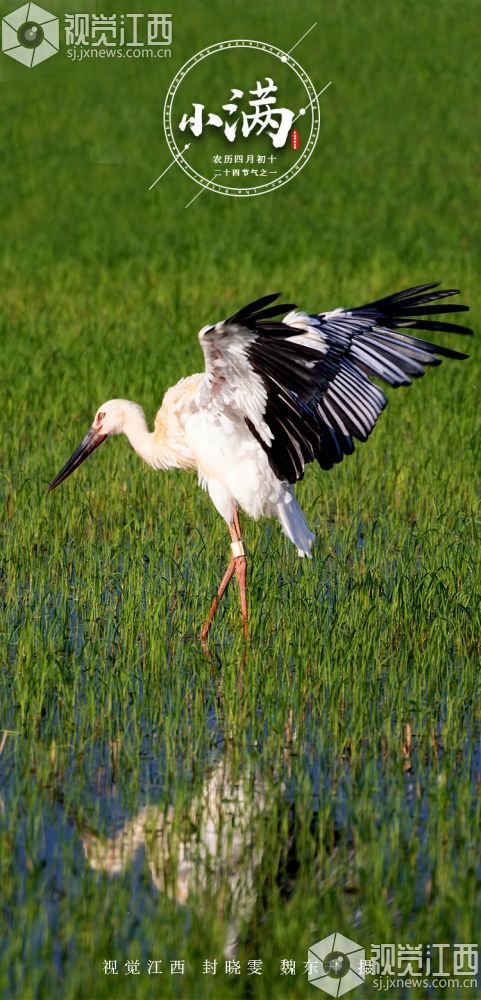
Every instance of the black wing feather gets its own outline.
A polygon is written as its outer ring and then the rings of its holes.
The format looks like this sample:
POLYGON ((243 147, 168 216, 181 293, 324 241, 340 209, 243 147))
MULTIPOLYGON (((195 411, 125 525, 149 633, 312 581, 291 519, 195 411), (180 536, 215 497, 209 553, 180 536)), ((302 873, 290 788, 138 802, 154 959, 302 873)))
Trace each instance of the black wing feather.
POLYGON ((295 304, 279 303, 275 306, 270 305, 279 297, 281 293, 275 293, 257 299, 245 306, 227 320, 225 321, 225 325, 230 324, 239 324, 249 329, 255 329, 258 323, 269 318, 285 314, 291 310, 296 308, 295 304))
POLYGON ((376 376, 394 387, 411 384, 411 378, 422 377, 425 366, 441 364, 440 356, 463 360, 467 355, 413 336, 407 329, 472 334, 471 328, 439 320, 430 320, 422 317, 469 311, 467 305, 437 303, 459 293, 455 290, 437 290, 437 282, 412 287, 353 309, 308 316, 305 330, 271 319, 295 306, 272 305, 279 293, 256 300, 240 310, 227 322, 241 325, 257 335, 245 346, 253 370, 262 378, 267 397, 264 419, 274 438, 270 443, 260 436, 252 421, 246 420, 250 430, 264 449, 277 478, 291 483, 303 477, 305 464, 316 459, 323 469, 329 469, 354 450, 354 438, 363 441, 367 439, 386 403, 385 395, 370 379, 376 376))

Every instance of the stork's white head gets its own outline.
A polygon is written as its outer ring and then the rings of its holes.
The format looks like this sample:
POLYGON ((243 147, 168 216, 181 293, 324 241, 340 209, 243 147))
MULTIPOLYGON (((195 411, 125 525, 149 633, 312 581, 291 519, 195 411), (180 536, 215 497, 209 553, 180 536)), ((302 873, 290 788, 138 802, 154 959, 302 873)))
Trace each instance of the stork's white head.
POLYGON ((106 402, 99 407, 97 411, 91 428, 104 436, 104 437, 119 434, 124 432, 127 424, 132 418, 135 412, 141 409, 138 405, 128 400, 120 399, 113 399, 106 402))
POLYGON ((109 436, 126 432, 139 417, 144 420, 142 408, 137 404, 128 400, 120 399, 114 399, 106 402, 99 407, 95 415, 94 420, 90 429, 74 453, 49 486, 49 492, 62 482, 109 436))

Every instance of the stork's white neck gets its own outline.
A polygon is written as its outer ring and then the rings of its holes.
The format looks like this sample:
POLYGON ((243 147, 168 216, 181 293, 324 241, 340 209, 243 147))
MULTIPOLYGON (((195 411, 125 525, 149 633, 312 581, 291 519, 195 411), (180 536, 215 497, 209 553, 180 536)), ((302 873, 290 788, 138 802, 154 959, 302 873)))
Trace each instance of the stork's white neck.
POLYGON ((145 415, 141 406, 126 400, 122 429, 133 448, 146 463, 157 469, 165 469, 179 466, 178 457, 174 449, 170 447, 166 441, 161 441, 155 433, 149 431, 145 415))
POLYGON ((152 464, 150 459, 152 454, 152 443, 153 434, 149 431, 145 415, 141 407, 136 404, 131 404, 128 408, 124 419, 123 430, 133 448, 148 464, 152 464))

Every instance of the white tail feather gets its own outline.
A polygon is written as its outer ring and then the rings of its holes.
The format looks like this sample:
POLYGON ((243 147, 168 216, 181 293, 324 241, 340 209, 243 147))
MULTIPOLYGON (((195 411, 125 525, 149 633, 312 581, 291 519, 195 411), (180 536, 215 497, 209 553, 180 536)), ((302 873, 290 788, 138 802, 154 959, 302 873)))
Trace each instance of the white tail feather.
POLYGON ((303 513, 296 500, 292 492, 287 490, 284 496, 277 504, 275 510, 275 515, 278 519, 285 535, 296 545, 299 556, 311 558, 311 549, 315 536, 309 527, 303 513))

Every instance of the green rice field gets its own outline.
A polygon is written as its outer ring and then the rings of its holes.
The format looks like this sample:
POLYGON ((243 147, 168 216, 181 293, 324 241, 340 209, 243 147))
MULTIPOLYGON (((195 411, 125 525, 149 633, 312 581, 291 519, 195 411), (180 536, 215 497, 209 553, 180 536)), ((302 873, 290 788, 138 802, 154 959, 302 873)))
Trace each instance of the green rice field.
MULTIPOLYGON (((449 945, 448 973, 454 942, 479 943, 481 921, 481 753, 480 274, 479 5, 471 0, 307 3, 183 5, 174 0, 171 60, 73 64, 60 55, 31 71, 1 56, 1 91, 0 522, 0 996, 9 999, 316 997, 305 970, 310 945, 337 931, 371 952, 372 943, 449 945), (310 311, 354 305, 427 280, 460 289, 476 337, 437 334, 439 342, 470 354, 469 361, 444 363, 408 389, 386 390, 389 403, 369 441, 328 474, 312 466, 296 491, 317 537, 312 561, 299 559, 274 522, 244 522, 250 589, 251 637, 244 644, 235 586, 228 592, 203 651, 198 634, 230 553, 227 529, 191 472, 157 473, 141 463, 124 438, 110 441, 50 496, 46 487, 83 437, 102 401, 119 396, 139 401, 151 422, 168 386, 203 367, 197 332, 260 295, 277 291, 310 311), (192 53, 222 38, 259 37, 287 49, 317 19, 318 25, 295 51, 320 89, 329 79, 316 152, 298 177, 270 196, 238 199, 205 193, 186 209, 197 188, 176 167, 149 193, 148 189, 170 160, 162 128, 162 103, 171 78, 192 53), (282 962, 295 961, 295 973, 281 973, 282 962)), ((481 981, 475 974, 465 986, 447 981, 413 990, 418 996, 480 997, 481 981)), ((369 974, 352 996, 377 995, 369 974)), ((384 996, 409 997, 413 989, 398 982, 384 996)))

